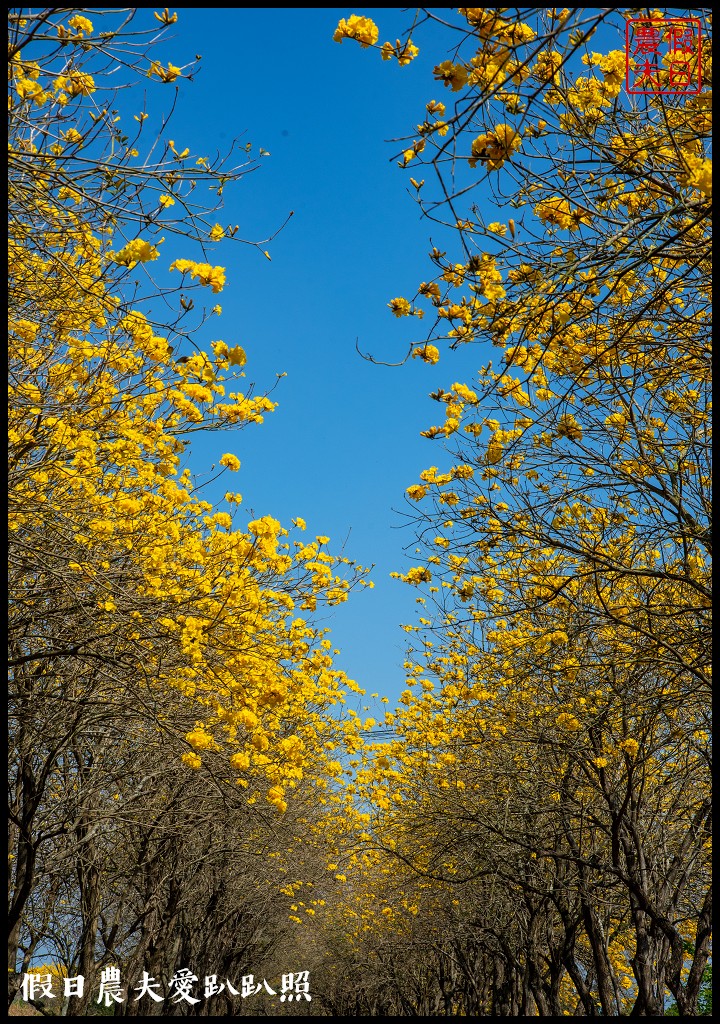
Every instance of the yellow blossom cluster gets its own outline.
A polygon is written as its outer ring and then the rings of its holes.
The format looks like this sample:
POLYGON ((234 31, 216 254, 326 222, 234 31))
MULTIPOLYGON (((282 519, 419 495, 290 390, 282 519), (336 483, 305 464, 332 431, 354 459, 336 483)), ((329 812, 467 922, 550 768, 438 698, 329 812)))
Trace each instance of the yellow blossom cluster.
POLYGON ((363 48, 376 45, 379 37, 379 31, 377 25, 369 18, 355 15, 351 15, 348 19, 341 19, 333 35, 333 40, 340 43, 344 38, 357 40, 363 48))

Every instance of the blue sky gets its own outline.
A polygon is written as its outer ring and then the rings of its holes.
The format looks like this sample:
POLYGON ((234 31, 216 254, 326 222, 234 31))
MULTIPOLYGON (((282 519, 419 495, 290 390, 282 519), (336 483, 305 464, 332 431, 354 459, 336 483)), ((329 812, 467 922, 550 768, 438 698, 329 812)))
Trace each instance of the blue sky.
MULTIPOLYGON (((262 390, 281 372, 287 373, 272 396, 280 405, 261 425, 236 434, 195 435, 189 464, 200 479, 224 451, 233 451, 243 462, 239 474, 227 474, 208 490, 208 499, 220 499, 227 488, 243 492, 246 517, 269 514, 287 524, 298 514, 307 520, 309 534, 328 534, 335 552, 344 541, 345 554, 366 565, 374 562, 375 589, 357 593, 326 620, 342 653, 337 664, 364 687, 395 699, 406 683, 402 666, 406 635, 399 626, 414 619, 416 592, 388 575, 408 568, 413 549, 413 530, 403 527, 403 512, 412 511, 403 494, 428 464, 445 464, 439 447, 418 434, 443 416, 428 392, 473 375, 461 368, 477 364, 478 351, 431 367, 417 360, 401 368, 372 365, 359 357, 355 345, 388 362, 403 357, 409 340, 424 338, 422 322, 395 319, 386 305, 395 295, 413 296, 419 282, 433 276, 428 254, 432 225, 423 223, 409 193, 408 171, 400 171, 394 158, 400 147, 385 140, 409 134, 424 117, 424 103, 448 92, 432 79, 432 66, 445 56, 434 50, 403 69, 348 40, 339 45, 331 37, 339 19, 354 12, 346 9, 184 9, 158 56, 182 65, 201 53, 201 70, 181 89, 169 136, 195 153, 215 153, 240 135, 271 152, 260 168, 228 191, 220 223, 238 224, 244 238, 262 238, 272 233, 293 209, 293 219, 271 246, 272 262, 247 246, 220 243, 211 259, 227 268, 228 284, 220 297, 224 311, 211 336, 246 348, 248 377, 262 390)), ((378 23, 382 42, 402 34, 410 16, 397 9, 361 9, 378 23)), ((166 85, 149 91, 149 102, 160 107, 172 89, 166 85)))

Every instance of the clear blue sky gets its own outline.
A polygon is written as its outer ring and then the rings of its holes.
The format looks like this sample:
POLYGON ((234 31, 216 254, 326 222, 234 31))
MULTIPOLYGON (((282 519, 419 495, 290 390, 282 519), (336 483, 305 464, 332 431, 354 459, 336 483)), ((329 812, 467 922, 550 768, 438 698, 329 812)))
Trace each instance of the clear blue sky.
MULTIPOLYGON (((328 534, 335 552, 345 542, 345 553, 365 565, 374 563, 375 589, 357 593, 326 620, 342 653, 337 663, 365 689, 395 698, 406 685, 402 666, 406 635, 399 626, 414 619, 416 592, 388 575, 412 565, 404 549, 413 542, 412 529, 403 528, 403 512, 412 511, 403 494, 425 466, 447 462, 438 446, 418 434, 444 416, 427 394, 438 387, 473 378, 469 369, 483 358, 477 350, 430 367, 416 360, 402 368, 378 367, 360 359, 354 344, 388 361, 403 357, 409 340, 424 338, 422 321, 394 319, 386 304, 396 295, 412 297, 420 281, 433 276, 428 254, 432 225, 422 222, 409 193, 408 171, 400 171, 394 157, 400 147, 385 140, 410 134, 424 116, 424 104, 432 98, 448 100, 452 94, 432 79, 432 66, 446 54, 425 52, 405 69, 348 39, 339 45, 331 39, 339 18, 366 13, 380 26, 380 42, 401 35, 410 17, 399 9, 182 9, 159 55, 181 65, 201 53, 201 70, 181 90, 169 137, 198 153, 215 153, 240 135, 271 152, 260 168, 228 191, 221 223, 239 224, 244 238, 263 238, 273 232, 293 209, 294 217, 271 247, 272 263, 249 247, 220 243, 212 261, 226 266, 228 283, 220 298, 224 310, 212 336, 246 348, 248 377, 263 391, 281 371, 287 373, 272 396, 280 405, 260 427, 194 439, 190 467, 200 476, 224 451, 233 451, 243 462, 239 474, 227 474, 207 496, 219 499, 227 488, 243 492, 246 517, 269 514, 287 525, 298 514, 307 520, 309 534, 328 534)), ((163 102, 163 87, 149 92, 152 104, 163 102)))

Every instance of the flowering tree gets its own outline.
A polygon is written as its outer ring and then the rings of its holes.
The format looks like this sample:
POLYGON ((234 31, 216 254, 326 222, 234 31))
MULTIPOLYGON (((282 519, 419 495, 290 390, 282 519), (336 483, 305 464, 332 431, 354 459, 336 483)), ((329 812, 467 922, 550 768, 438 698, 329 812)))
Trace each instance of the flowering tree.
POLYGON ((451 57, 435 64, 433 76, 443 95, 427 100, 423 121, 398 154, 422 213, 434 224, 433 271, 412 296, 388 302, 395 317, 422 317, 429 328, 404 354, 433 364, 470 344, 479 347, 477 374, 433 393, 444 414, 424 435, 442 446, 446 467, 430 466, 409 489, 424 559, 398 576, 422 592, 420 622, 406 627, 414 639, 397 736, 368 766, 367 794, 377 808, 376 836, 421 874, 449 880, 487 875, 508 888, 508 903, 491 913, 507 927, 526 918, 511 949, 485 919, 478 924, 485 956, 510 986, 471 1012, 545 1013, 661 1014, 669 992, 682 1013, 694 1013, 709 949, 711 895, 708 880, 710 623, 710 200, 708 23, 686 33, 678 51, 679 21, 656 32, 657 69, 643 63, 641 47, 628 54, 638 96, 625 92, 625 26, 629 11, 469 9, 419 12, 411 36, 387 49, 363 17, 341 22, 335 36, 380 49, 382 58, 414 54, 425 30, 433 47, 445 36, 451 57), (678 90, 679 62, 694 75, 692 89, 678 90), (548 923, 541 942, 534 927, 540 917, 548 923))
MULTIPOLYGON (((333 667, 329 639, 311 620, 317 606, 342 602, 364 572, 327 552, 328 538, 300 539, 306 524, 295 519, 292 536, 271 516, 238 525, 240 495, 229 490, 219 509, 201 499, 183 462, 193 432, 261 423, 275 403, 244 384, 246 354, 241 346, 215 341, 205 352, 200 342, 202 323, 222 313, 215 298, 225 285, 225 269, 210 259, 219 241, 240 243, 236 228, 216 222, 223 192, 253 167, 246 146, 215 162, 167 139, 166 125, 154 126, 136 89, 143 77, 160 89, 189 76, 193 68, 164 64, 152 56, 165 28, 178 18, 166 10, 137 31, 134 11, 120 9, 92 15, 71 9, 10 11, 10 185, 9 196, 10 512, 11 846, 14 868, 10 907, 10 1001, 18 989, 18 949, 26 968, 57 916, 61 892, 76 894, 78 938, 67 965, 91 976, 97 965, 99 934, 107 926, 106 838, 119 798, 129 824, 149 826, 161 816, 155 801, 174 803, 167 770, 192 788, 192 773, 206 770, 248 808, 260 800, 276 817, 286 812, 292 791, 306 778, 328 779, 341 769, 324 755, 354 728, 337 710, 349 681, 333 667), (174 245, 196 248, 198 260, 171 251, 174 245)), ((220 471, 237 472, 240 460, 230 451, 220 458, 220 471)), ((245 243, 262 253, 266 241, 245 243)))

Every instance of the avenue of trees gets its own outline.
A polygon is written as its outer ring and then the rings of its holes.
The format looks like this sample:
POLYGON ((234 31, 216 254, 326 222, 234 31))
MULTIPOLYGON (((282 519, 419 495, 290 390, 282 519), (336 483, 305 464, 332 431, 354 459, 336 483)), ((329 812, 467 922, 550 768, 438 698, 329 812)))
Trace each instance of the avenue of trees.
MULTIPOLYGON (((192 1015, 521 1016, 701 1015, 711 1013, 711 589, 710 378, 711 36, 708 12, 677 9, 652 38, 659 69, 642 71, 647 44, 628 70, 645 91, 626 91, 625 22, 644 13, 604 9, 418 9, 407 37, 385 44, 371 19, 355 14, 339 22, 334 39, 405 66, 430 47, 435 63, 412 133, 398 144, 397 164, 436 242, 415 295, 388 297, 389 312, 412 323, 417 334, 406 351, 393 352, 392 332, 370 359, 401 364, 413 358, 447 367, 447 386, 434 392, 438 418, 424 430, 432 463, 416 481, 400 481, 419 555, 394 575, 418 592, 418 619, 407 625, 407 690, 371 736, 344 702, 357 686, 338 669, 318 613, 367 583, 366 571, 296 521, 242 520, 237 493, 215 507, 203 499, 184 460, 196 431, 259 427, 274 401, 247 381, 242 347, 196 341, 205 323, 222 317, 223 247, 242 244, 261 255, 269 240, 246 240, 220 221, 223 190, 248 187, 253 151, 244 145, 215 161, 175 140, 143 109, 143 90, 173 90, 193 69, 158 60, 155 48, 177 16, 169 10, 11 9, 9 17, 9 597, 10 766, 9 1004, 29 971, 85 980, 84 992, 34 1003, 44 1014, 192 1015), (251 972, 274 983, 288 971, 310 971, 312 1002, 218 992, 200 1001, 96 1003, 98 980, 110 966, 120 969, 126 990, 146 973, 165 989, 180 970, 236 985, 251 972), (477 349, 475 376, 452 370, 457 349, 477 349)), ((229 478, 240 462, 230 450, 219 461, 229 478)))

